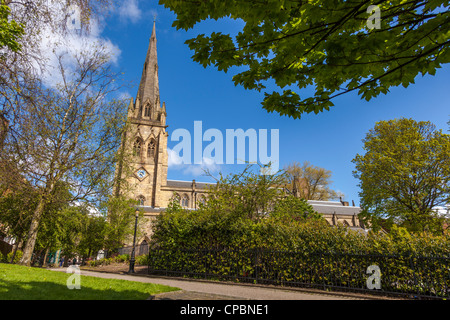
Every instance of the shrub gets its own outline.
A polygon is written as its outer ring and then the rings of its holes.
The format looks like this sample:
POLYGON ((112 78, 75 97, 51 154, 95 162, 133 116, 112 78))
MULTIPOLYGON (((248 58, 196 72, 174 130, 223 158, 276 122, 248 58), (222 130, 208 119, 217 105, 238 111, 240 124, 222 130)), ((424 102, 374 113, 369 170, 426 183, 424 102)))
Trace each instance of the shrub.
MULTIPOLYGON (((14 259, 13 263, 16 264, 19 262, 23 255, 23 252, 21 250, 17 250, 14 259)), ((7 262, 10 262, 12 258, 13 254, 13 250, 12 252, 8 253, 7 258, 7 262)))
POLYGON ((103 265, 109 265, 111 263, 112 259, 113 258, 104 258, 102 259, 87 261, 88 265, 92 267, 95 267, 103 265))
MULTIPOLYGON (((370 233, 366 235, 352 231, 344 226, 332 227, 316 222, 286 225, 268 221, 253 225, 247 225, 234 234, 229 242, 222 242, 222 247, 195 246, 184 247, 169 243, 165 247, 155 248, 149 251, 149 267, 154 270, 169 270, 176 274, 180 273, 193 277, 203 276, 221 280, 231 280, 248 281, 257 278, 277 284, 300 283, 315 285, 334 286, 353 288, 366 288, 367 268, 372 265, 378 266, 381 270, 383 290, 388 292, 417 293, 439 297, 449 297, 448 288, 450 284, 449 274, 450 254, 450 237, 427 234, 410 234, 405 228, 394 228, 392 234, 370 233)), ((200 236, 193 243, 198 243, 199 238, 208 236, 199 231, 200 236)), ((189 246, 188 237, 179 237, 189 246)))
POLYGON ((422 256, 450 257, 450 235, 434 235, 430 233, 410 233, 404 228, 394 226, 389 234, 378 232, 370 232, 366 234, 356 232, 344 226, 330 226, 324 221, 319 219, 299 220, 276 217, 268 217, 259 221, 255 221, 248 219, 235 219, 232 214, 218 214, 214 217, 199 214, 199 212, 188 212, 182 209, 163 213, 157 219, 154 230, 153 246, 158 248, 171 249, 177 248, 184 249, 198 248, 202 249, 221 248, 263 248, 277 250, 288 250, 308 252, 337 253, 365 254, 406 255, 412 254, 422 256))
POLYGON ((87 261, 88 266, 93 267, 97 266, 97 260, 89 260, 91 261, 87 261))
POLYGON ((148 255, 141 255, 136 257, 136 264, 141 265, 148 265, 149 259, 148 261, 149 257, 148 255))
POLYGON ((116 256, 114 260, 116 261, 114 262, 124 262, 129 261, 130 257, 128 254, 124 254, 116 256))

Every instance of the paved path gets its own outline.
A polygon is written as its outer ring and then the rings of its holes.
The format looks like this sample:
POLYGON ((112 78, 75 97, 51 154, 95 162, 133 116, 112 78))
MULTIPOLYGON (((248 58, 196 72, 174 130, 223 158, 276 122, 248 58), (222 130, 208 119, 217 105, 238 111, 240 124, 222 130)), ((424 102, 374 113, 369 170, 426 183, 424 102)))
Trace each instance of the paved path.
MULTIPOLYGON (((353 294, 329 294, 327 293, 280 288, 274 288, 267 286, 261 286, 234 284, 228 284, 205 281, 183 280, 179 279, 154 277, 90 271, 85 270, 81 270, 82 275, 106 278, 122 279, 126 280, 166 285, 179 288, 181 291, 172 292, 156 295, 150 298, 154 300, 360 300, 371 299, 371 297, 353 294)), ((51 269, 58 271, 65 271, 64 267, 57 269, 51 269)))

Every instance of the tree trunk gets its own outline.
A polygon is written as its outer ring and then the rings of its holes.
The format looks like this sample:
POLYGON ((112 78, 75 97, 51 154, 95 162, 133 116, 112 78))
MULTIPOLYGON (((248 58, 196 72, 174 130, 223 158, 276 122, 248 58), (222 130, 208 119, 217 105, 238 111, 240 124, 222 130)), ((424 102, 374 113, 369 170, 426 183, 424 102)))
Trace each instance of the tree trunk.
POLYGON ((63 260, 64 258, 63 267, 67 268, 68 266, 68 256, 66 255, 64 255, 64 256, 63 260))
POLYGON ((12 257, 10 263, 13 264, 14 262, 15 257, 19 246, 19 242, 21 242, 17 240, 14 246, 12 257))
POLYGON ((47 265, 47 259, 49 251, 50 250, 48 246, 47 248, 44 256, 43 263, 43 267, 46 267, 47 265))
POLYGON ((34 249, 35 245, 40 221, 45 205, 44 197, 41 197, 38 205, 33 215, 32 221, 30 227, 26 244, 23 251, 23 255, 20 264, 27 266, 31 266, 32 256, 34 249))

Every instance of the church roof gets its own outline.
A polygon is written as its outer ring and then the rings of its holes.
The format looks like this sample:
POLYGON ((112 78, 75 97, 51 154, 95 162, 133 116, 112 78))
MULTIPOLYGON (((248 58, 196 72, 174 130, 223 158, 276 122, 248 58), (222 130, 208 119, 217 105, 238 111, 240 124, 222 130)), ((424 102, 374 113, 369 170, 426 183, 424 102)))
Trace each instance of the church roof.
POLYGON ((157 208, 150 206, 144 206, 138 205, 140 206, 136 206, 145 213, 150 213, 159 214, 165 210, 167 208, 157 208))
MULTIPOLYGON (((167 184, 166 185, 167 187, 180 188, 192 188, 193 181, 189 181, 171 180, 167 180, 167 184)), ((215 184, 214 183, 200 182, 196 182, 195 181, 196 189, 206 189, 210 186, 215 184)))
POLYGON ((361 212, 361 208, 360 207, 350 206, 344 206, 341 202, 327 201, 310 200, 306 201, 314 208, 314 210, 320 213, 325 214, 348 215, 357 215, 361 212))

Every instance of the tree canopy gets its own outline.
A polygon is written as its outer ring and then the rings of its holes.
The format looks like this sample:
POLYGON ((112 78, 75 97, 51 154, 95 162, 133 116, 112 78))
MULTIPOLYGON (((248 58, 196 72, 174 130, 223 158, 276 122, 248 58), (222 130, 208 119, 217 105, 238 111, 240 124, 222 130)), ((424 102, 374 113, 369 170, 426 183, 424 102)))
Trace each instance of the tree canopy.
POLYGON ((402 118, 388 121, 380 121, 367 134, 364 140, 364 155, 357 154, 353 160, 355 167, 354 176, 360 179, 360 186, 362 190, 360 194, 363 213, 362 218, 369 222, 375 227, 380 226, 383 221, 387 226, 396 223, 405 227, 412 231, 427 231, 442 232, 442 221, 433 209, 437 206, 447 204, 450 199, 450 135, 444 133, 429 122, 402 118))
POLYGON ((118 78, 116 73, 112 71, 107 52, 104 47, 98 46, 94 51, 89 48, 74 57, 76 62, 73 71, 69 72, 65 58, 67 53, 58 54, 59 70, 53 74, 55 78, 59 75, 62 79, 57 88, 48 88, 39 81, 33 89, 21 96, 18 101, 17 116, 6 138, 4 147, 0 151, 0 169, 1 185, 16 187, 21 184, 31 184, 39 195, 38 204, 34 211, 22 259, 24 264, 30 263, 39 226, 45 207, 55 202, 54 193, 59 182, 67 184, 71 194, 69 202, 86 201, 98 204, 108 198, 112 191, 114 171, 123 128, 125 124, 126 105, 120 100, 113 99, 112 94, 119 88, 114 84, 118 78))
POLYGON ((214 31, 208 36, 202 33, 186 42, 194 52, 193 60, 205 66, 214 65, 218 70, 227 72, 231 67, 237 67, 240 72, 233 76, 234 83, 248 89, 263 91, 271 80, 281 90, 266 93, 262 105, 267 111, 298 118, 303 114, 313 112, 318 113, 333 106, 333 98, 355 91, 362 98, 368 100, 379 95, 388 93, 391 87, 401 86, 408 87, 418 75, 434 74, 441 65, 449 62, 449 3, 443 0, 379 1, 373 3, 369 1, 324 0, 314 1, 274 0, 255 1, 217 0, 193 1, 161 0, 158 2, 173 11, 177 15, 173 26, 187 31, 203 20, 229 18, 241 21, 245 24, 236 36, 214 31), (304 95, 309 87, 314 90, 311 96, 304 95))
POLYGON ((344 196, 343 194, 330 188, 332 172, 331 171, 311 164, 306 160, 303 164, 301 164, 294 162, 286 166, 285 169, 287 177, 287 181, 290 185, 290 189, 294 190, 294 179, 298 178, 298 185, 296 187, 300 197, 307 200, 322 200, 324 201, 337 199, 344 196))
POLYGON ((34 87, 37 81, 42 81, 43 74, 51 68, 51 57, 47 53, 59 51, 60 40, 71 38, 75 32, 68 27, 71 20, 76 20, 80 34, 89 34, 91 22, 101 12, 105 12, 108 6, 113 1, 107 0, 35 0, 31 1, 25 0, 0 0, 0 136, 0 149, 2 147, 7 134, 18 112, 18 99, 34 87), (48 39, 59 39, 53 42, 48 39))

